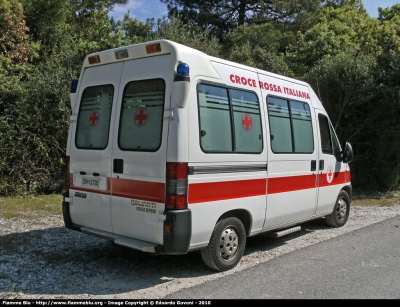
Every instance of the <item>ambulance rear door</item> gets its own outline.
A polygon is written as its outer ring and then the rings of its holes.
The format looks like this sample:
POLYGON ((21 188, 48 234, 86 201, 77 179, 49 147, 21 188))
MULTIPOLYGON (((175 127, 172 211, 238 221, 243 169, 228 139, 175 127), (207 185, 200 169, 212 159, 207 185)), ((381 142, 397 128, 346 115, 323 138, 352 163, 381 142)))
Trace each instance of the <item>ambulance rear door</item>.
POLYGON ((165 205, 165 186, 167 142, 169 118, 164 116, 164 111, 170 108, 170 87, 174 73, 174 66, 170 54, 128 61, 124 63, 121 79, 121 88, 118 101, 116 121, 114 130, 112 164, 112 189, 111 212, 113 229, 115 234, 158 244, 163 244, 163 222, 162 215, 165 205))
POLYGON ((79 81, 78 102, 75 121, 71 124, 72 134, 70 149, 70 175, 71 179, 70 194, 73 198, 73 202, 70 208, 72 222, 77 225, 89 227, 103 231, 112 232, 110 209, 111 191, 111 162, 112 143, 110 139, 112 134, 110 127, 114 126, 115 111, 113 109, 117 102, 119 83, 122 71, 123 63, 116 63, 106 65, 96 66, 85 69, 79 81))

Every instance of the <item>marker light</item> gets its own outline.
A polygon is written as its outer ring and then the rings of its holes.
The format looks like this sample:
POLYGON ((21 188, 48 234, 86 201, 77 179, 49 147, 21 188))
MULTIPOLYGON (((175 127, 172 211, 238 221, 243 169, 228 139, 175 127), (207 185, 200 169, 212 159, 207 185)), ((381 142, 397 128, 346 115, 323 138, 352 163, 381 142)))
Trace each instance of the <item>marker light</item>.
POLYGON ((99 55, 94 55, 96 56, 92 56, 88 57, 89 64, 95 64, 100 63, 100 59, 99 55))
POLYGON ((79 79, 78 81, 78 79, 73 79, 75 80, 72 80, 71 84, 71 88, 70 93, 76 93, 77 88, 78 84, 79 79))
POLYGON ((121 49, 123 50, 119 50, 114 52, 116 60, 117 59, 128 58, 128 53, 127 49, 121 49))
POLYGON ((153 43, 155 44, 150 44, 145 46, 146 50, 146 51, 148 54, 157 52, 161 52, 161 48, 160 43, 153 43))
POLYGON ((175 81, 190 81, 189 72, 189 68, 188 64, 184 63, 180 63, 177 67, 177 73, 175 79, 175 81))

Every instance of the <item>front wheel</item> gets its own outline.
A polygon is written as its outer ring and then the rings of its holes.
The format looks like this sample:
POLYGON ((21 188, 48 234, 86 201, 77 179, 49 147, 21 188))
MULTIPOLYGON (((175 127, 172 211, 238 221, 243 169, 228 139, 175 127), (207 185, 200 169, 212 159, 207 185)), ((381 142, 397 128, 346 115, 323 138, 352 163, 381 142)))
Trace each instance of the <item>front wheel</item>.
POLYGON ((201 251, 202 258, 206 265, 215 270, 220 271, 225 271, 234 268, 239 262, 244 252, 246 241, 246 236, 245 229, 242 222, 237 217, 228 217, 223 219, 216 224, 209 243, 207 247, 203 248, 201 251))
POLYGON ((343 190, 342 189, 339 194, 332 213, 324 218, 327 224, 333 227, 340 227, 344 226, 348 219, 348 218, 350 211, 350 198, 347 192, 343 190))

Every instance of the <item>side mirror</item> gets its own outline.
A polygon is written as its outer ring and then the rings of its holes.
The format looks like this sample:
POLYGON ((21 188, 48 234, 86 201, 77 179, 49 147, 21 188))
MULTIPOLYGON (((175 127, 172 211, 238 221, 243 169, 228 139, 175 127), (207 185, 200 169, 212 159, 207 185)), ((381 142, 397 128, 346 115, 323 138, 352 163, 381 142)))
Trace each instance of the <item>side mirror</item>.
POLYGON ((352 161, 353 159, 353 151, 352 147, 350 143, 346 142, 345 147, 344 145, 343 156, 343 161, 344 163, 348 163, 352 161))

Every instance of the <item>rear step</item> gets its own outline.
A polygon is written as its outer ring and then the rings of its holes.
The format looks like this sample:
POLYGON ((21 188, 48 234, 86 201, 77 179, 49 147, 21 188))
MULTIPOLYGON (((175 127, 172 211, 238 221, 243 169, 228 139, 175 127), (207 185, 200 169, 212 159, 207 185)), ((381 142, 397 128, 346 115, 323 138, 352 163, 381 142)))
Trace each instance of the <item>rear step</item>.
POLYGON ((295 226, 293 227, 278 231, 266 233, 265 235, 270 237, 277 238, 293 233, 299 231, 301 231, 301 226, 295 226))
POLYGON ((160 244, 155 244, 150 242, 134 239, 119 235, 87 227, 80 228, 81 232, 99 237, 105 239, 112 241, 116 244, 119 245, 138 250, 145 252, 156 253, 155 248, 160 244))

